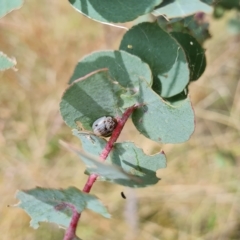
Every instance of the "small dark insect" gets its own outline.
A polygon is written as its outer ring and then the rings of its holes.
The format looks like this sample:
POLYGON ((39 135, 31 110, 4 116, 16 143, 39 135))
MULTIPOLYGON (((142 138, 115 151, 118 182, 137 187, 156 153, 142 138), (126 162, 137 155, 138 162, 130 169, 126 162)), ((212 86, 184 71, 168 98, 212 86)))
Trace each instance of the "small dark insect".
POLYGON ((126 197, 124 193, 122 192, 121 191, 121 195, 123 199, 126 199, 126 197))

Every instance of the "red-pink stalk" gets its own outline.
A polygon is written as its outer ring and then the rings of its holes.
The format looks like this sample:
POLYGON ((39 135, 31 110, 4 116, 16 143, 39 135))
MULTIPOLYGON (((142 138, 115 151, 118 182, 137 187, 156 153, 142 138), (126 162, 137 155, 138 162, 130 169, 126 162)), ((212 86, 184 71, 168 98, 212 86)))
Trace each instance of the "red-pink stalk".
MULTIPOLYGON (((114 144, 117 140, 127 120, 135 109, 139 107, 139 105, 133 105, 133 106, 127 109, 122 116, 122 117, 117 119, 117 125, 112 134, 110 138, 105 147, 100 155, 100 158, 103 160, 101 161, 105 161, 113 147, 114 144)), ((91 174, 88 178, 88 179, 83 189, 83 192, 85 192, 89 193, 92 187, 98 176, 97 174, 91 174)))
POLYGON ((107 143, 105 147, 100 155, 100 157, 104 162, 108 156, 113 147, 114 144, 117 140, 127 120, 134 110, 140 106, 138 105, 133 105, 133 106, 127 109, 122 116, 122 117, 117 119, 117 125, 112 134, 111 137, 107 143))
MULTIPOLYGON (((117 125, 105 147, 100 155, 101 161, 105 161, 113 147, 119 136, 127 120, 135 109, 139 107, 141 105, 133 105, 133 106, 129 108, 123 113, 122 117, 117 119, 117 125)), ((64 238, 64 240, 72 240, 74 239, 76 235, 75 235, 78 222, 80 218, 81 214, 77 213, 76 208, 72 209, 73 213, 70 225, 66 231, 64 238)), ((83 192, 89 193, 92 187, 98 176, 97 174, 91 174, 88 178, 88 179, 83 189, 83 192)))
POLYGON ((91 174, 88 178, 88 179, 83 189, 83 192, 89 193, 92 187, 98 176, 97 174, 91 174))
MULTIPOLYGON (((114 144, 117 140, 126 122, 134 110, 140 106, 138 105, 133 105, 133 106, 129 108, 123 113, 122 117, 117 119, 117 125, 112 134, 112 135, 107 143, 105 147, 100 155, 100 158, 104 161, 106 160, 113 147, 114 144)), ((97 179, 98 175, 96 174, 91 174, 88 178, 88 179, 83 189, 83 192, 90 192, 91 189, 94 183, 97 179)))
POLYGON ((66 203, 64 204, 67 208, 68 207, 72 209, 72 216, 70 224, 68 228, 65 233, 64 239, 62 240, 73 240, 76 236, 76 230, 79 219, 81 215, 82 214, 78 213, 76 207, 71 204, 66 203))

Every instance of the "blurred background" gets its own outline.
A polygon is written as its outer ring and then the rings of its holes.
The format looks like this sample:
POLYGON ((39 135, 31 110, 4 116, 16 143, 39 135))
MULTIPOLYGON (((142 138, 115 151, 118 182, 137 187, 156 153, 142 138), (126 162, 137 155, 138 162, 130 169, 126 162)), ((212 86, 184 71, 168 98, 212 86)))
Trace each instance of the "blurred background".
MULTIPOLYGON (((186 143, 175 145, 159 145, 141 136, 129 122, 120 139, 133 141, 147 153, 155 153, 163 149, 168 159, 168 167, 157 172, 161 180, 156 186, 135 190, 126 188, 108 183, 96 182, 91 193, 99 197, 108 208, 113 217, 109 220, 89 211, 83 212, 78 229, 78 235, 85 240, 106 240, 159 239, 170 240, 203 239, 236 240, 240 238, 240 36, 230 32, 226 22, 236 14, 232 9, 220 19, 209 18, 211 38, 204 43, 208 64, 204 75, 190 86, 190 94, 196 115, 196 129, 191 139, 186 143), (122 190, 128 199, 124 200, 120 194, 122 190)), ((56 240, 63 238, 63 230, 52 224, 42 223, 37 231, 29 227, 30 218, 23 210, 7 206, 16 204, 15 194, 18 189, 28 189, 36 186, 56 188, 65 188, 69 186, 75 186, 82 189, 87 178, 83 173, 85 168, 78 157, 68 152, 59 145, 59 139, 70 142, 80 147, 78 140, 73 137, 70 130, 63 122, 59 113, 59 101, 78 60, 93 51, 105 49, 117 49, 125 30, 104 25, 93 21, 76 12, 66 1, 26 0, 22 8, 12 12, 0 20, 0 48, 4 53, 17 59, 17 71, 10 70, 0 73, 0 230, 1 240, 56 240)))

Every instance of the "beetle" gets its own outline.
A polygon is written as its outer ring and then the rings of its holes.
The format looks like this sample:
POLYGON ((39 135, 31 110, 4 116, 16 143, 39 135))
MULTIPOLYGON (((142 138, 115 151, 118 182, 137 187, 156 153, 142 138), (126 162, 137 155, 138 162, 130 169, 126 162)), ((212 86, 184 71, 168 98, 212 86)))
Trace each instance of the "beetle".
POLYGON ((103 116, 95 121, 92 126, 93 131, 95 135, 99 136, 108 137, 111 135, 117 124, 117 120, 114 118, 110 116, 103 116))

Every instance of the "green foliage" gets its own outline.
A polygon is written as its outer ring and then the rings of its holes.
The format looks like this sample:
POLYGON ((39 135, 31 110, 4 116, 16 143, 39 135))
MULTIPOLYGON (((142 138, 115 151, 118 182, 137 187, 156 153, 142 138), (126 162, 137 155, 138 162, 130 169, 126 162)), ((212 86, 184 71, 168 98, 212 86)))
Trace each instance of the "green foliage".
POLYGON ((0 18, 7 14, 8 13, 12 11, 21 7, 23 3, 23 0, 1 0, 0 3, 0 18))
POLYGON ((200 44, 203 44, 205 40, 206 40, 211 37, 209 31, 209 24, 204 19, 205 14, 204 16, 202 13, 197 14, 199 15, 194 16, 190 16, 184 19, 183 22, 183 32, 186 32, 193 36, 200 44))
POLYGON ((69 0, 70 3, 74 8, 90 18, 97 21, 109 23, 113 23, 126 22, 131 21, 142 15, 152 12, 155 6, 159 5, 163 0, 147 0, 149 1, 141 0, 130 0, 126 1, 124 0, 120 0, 116 1, 108 0, 101 1, 101 3, 97 0, 69 0))
POLYGON ((134 27, 126 33, 122 41, 120 48, 139 56, 139 58, 122 51, 109 51, 97 52, 90 55, 81 60, 76 67, 70 80, 71 84, 64 94, 60 106, 60 111, 65 122, 72 128, 76 128, 78 121, 82 130, 92 131, 91 127, 94 121, 103 116, 120 116, 124 109, 134 104, 140 104, 144 105, 133 113, 133 121, 139 132, 151 139, 158 142, 167 143, 176 143, 183 142, 189 139, 194 129, 194 116, 190 101, 186 100, 173 106, 164 101, 156 92, 166 97, 172 97, 182 92, 190 81, 190 77, 189 64, 191 71, 191 80, 195 80, 203 73, 205 60, 204 52, 197 42, 190 36, 174 35, 186 49, 187 57, 182 47, 171 35, 164 31, 156 24, 147 23, 143 23, 134 27), (198 52, 194 53, 190 53, 186 46, 187 41, 194 43, 194 47, 198 47, 198 52), (152 80, 151 77, 150 69, 152 70, 154 78, 153 91, 151 87, 152 80), (139 59, 141 59, 149 64, 150 68, 143 62, 139 59))
POLYGON ((135 26, 128 31, 124 36, 121 43, 120 48, 121 49, 138 56, 144 61, 149 64, 153 74, 154 79, 153 86, 153 90, 163 97, 170 97, 175 95, 181 92, 185 88, 189 81, 190 74, 188 65, 186 57, 182 48, 175 40, 171 35, 164 31, 155 23, 142 23, 135 26))
POLYGON ((85 209, 89 209, 100 214, 105 217, 109 218, 110 216, 106 208, 102 204, 95 196, 81 192, 81 191, 74 187, 70 187, 67 189, 45 189, 38 187, 37 188, 28 190, 21 191, 17 191, 16 198, 20 200, 20 201, 16 206, 23 209, 30 215, 32 219, 30 225, 34 228, 39 228, 39 222, 49 222, 57 224, 66 228, 68 227, 71 219, 72 209, 65 205, 68 204, 75 207, 76 211, 79 213, 85 209))
POLYGON ((152 156, 146 155, 141 149, 137 147, 131 142, 124 142, 122 143, 116 143, 115 147, 111 154, 112 163, 121 166, 125 171, 137 176, 140 178, 140 181, 129 181, 123 180, 115 181, 116 183, 130 187, 144 187, 156 184, 160 179, 156 175, 156 171, 162 168, 166 168, 166 161, 165 154, 162 152, 156 154, 152 156))
POLYGON ((128 88, 132 88, 137 85, 140 79, 145 79, 151 86, 152 82, 152 75, 149 66, 136 56, 135 56, 124 51, 115 51, 109 50, 107 51, 103 51, 95 52, 81 59, 75 68, 74 72, 70 79, 70 83, 77 79, 81 78, 90 73, 103 68, 107 68, 109 72, 109 76, 115 81, 119 82, 123 87, 128 88))
POLYGON ((176 1, 169 0, 165 0, 164 2, 153 11, 154 16, 159 16, 163 15, 170 19, 173 18, 180 17, 184 17, 195 14, 195 13, 200 12, 211 13, 213 8, 199 0, 190 0, 192 1, 186 0, 174 0, 176 1))
MULTIPOLYGON (((84 155, 81 155, 80 151, 75 151, 87 165, 87 173, 98 173, 101 177, 100 179, 116 183, 122 185, 130 187, 143 187, 155 184, 160 180, 156 176, 156 170, 166 167, 166 161, 165 154, 161 152, 152 156, 149 156, 143 153, 142 149, 135 146, 134 143, 128 142, 124 142, 122 143, 116 143, 113 150, 111 151, 110 155, 107 159, 107 163, 111 164, 110 166, 96 161, 94 161, 94 157, 89 157, 87 161, 84 155), (119 167, 114 169, 110 167, 111 165, 119 167), (92 164, 94 168, 88 167, 92 164), (124 176, 123 173, 127 173, 124 176), (90 164, 88 163, 90 160, 90 164)), ((99 156, 107 141, 92 134, 88 134, 81 132, 76 131, 78 130, 73 130, 73 134, 79 138, 82 144, 83 149, 87 152, 94 154, 95 156, 99 156)))
POLYGON ((196 80, 201 76, 204 71, 206 67, 206 61, 205 52, 201 45, 197 42, 195 38, 190 35, 186 33, 176 32, 172 32, 171 34, 178 42, 181 45, 185 52, 189 64, 190 72, 190 81, 192 81, 196 80))
POLYGON ((63 118, 67 125, 73 128, 77 127, 76 123, 77 121, 81 122, 83 129, 87 130, 91 130, 91 127, 94 121, 100 117, 107 115, 108 116, 115 116, 119 111, 119 107, 121 103, 119 103, 119 97, 121 93, 121 87, 113 81, 106 70, 105 71, 101 71, 74 82, 69 87, 64 94, 62 100, 60 104, 60 110, 63 118))
MULTIPOLYGON (((99 157, 97 157, 93 155, 76 149, 69 145, 63 143, 64 146, 69 150, 77 154, 86 165, 87 167, 87 171, 85 171, 89 174, 96 174, 101 176, 107 179, 116 180, 128 180, 132 181, 133 180, 138 181, 138 178, 136 178, 127 173, 122 169, 116 166, 105 163, 100 161, 99 157)), ((96 141, 97 137, 93 135, 93 136, 89 135, 85 135, 86 139, 97 144, 101 143, 101 140, 96 141)), ((81 137, 81 134, 75 134, 77 133, 74 134, 80 137, 81 137)), ((84 142, 85 141, 81 142, 84 143, 84 142)))
POLYGON ((91 127, 93 122, 100 117, 105 116, 117 116, 123 111, 123 107, 127 105, 131 102, 135 104, 140 104, 144 105, 133 113, 133 122, 140 133, 155 141, 165 143, 176 143, 183 142, 189 139, 194 129, 194 115, 190 101, 188 99, 174 106, 173 106, 166 102, 158 95, 154 92, 145 80, 139 80, 138 87, 132 95, 125 89, 115 82, 110 79, 106 71, 102 71, 100 72, 96 72, 84 79, 73 82, 64 94, 60 106, 60 110, 63 118, 68 125, 73 128, 77 126, 76 122, 79 121, 83 130, 92 131, 91 127))
POLYGON ((143 84, 141 90, 145 105, 135 111, 134 112, 132 118, 134 124, 139 131, 145 136, 157 142, 168 143, 178 143, 186 141, 189 139, 194 130, 194 113, 189 99, 184 100, 180 102, 175 106, 169 104, 162 99, 147 86, 143 84))
POLYGON ((170 32, 178 32, 187 33, 194 37, 202 46, 202 43, 209 38, 210 38, 210 34, 208 28, 209 28, 209 24, 205 20, 205 15, 202 13, 198 13, 193 16, 189 16, 184 18, 174 18, 169 20, 169 21, 164 18, 165 17, 160 16, 157 21, 160 26, 166 31, 170 32))
MULTIPOLYGON (((156 142, 163 143, 181 143, 187 141, 193 133, 195 125, 193 108, 187 94, 189 82, 199 79, 205 70, 206 64, 205 51, 200 44, 207 38, 208 26, 202 21, 203 15, 198 12, 212 13, 211 1, 188 0, 147 0, 121 0, 117 1, 105 0, 100 2, 96 0, 69 0, 70 4, 77 10, 92 19, 105 23, 120 23, 130 21, 150 12, 158 18, 154 23, 146 22, 133 26, 124 34, 118 50, 99 51, 89 54, 78 62, 69 81, 69 85, 62 97, 60 104, 60 111, 63 119, 69 127, 73 129, 73 133, 81 142, 83 150, 78 150, 68 144, 62 143, 67 149, 77 154, 86 165, 85 174, 97 174, 99 180, 107 181, 125 186, 136 188, 149 186, 158 183, 159 179, 155 174, 158 170, 166 167, 166 157, 162 151, 152 156, 146 154, 132 142, 115 142, 110 154, 104 163, 100 161, 99 156, 107 143, 106 139, 94 135, 92 129, 93 122, 103 116, 110 116, 120 119, 126 109, 133 106, 137 106, 131 117, 136 129, 144 136, 156 142)), ((86 208, 90 209, 104 216, 110 217, 105 208, 94 196, 86 194, 72 187, 66 190, 46 189, 38 188, 26 191, 20 191, 17 196, 21 201, 20 205, 32 218, 31 225, 36 228, 39 221, 49 221, 68 227, 72 211, 69 207, 62 207, 69 204, 81 212, 86 208)))

